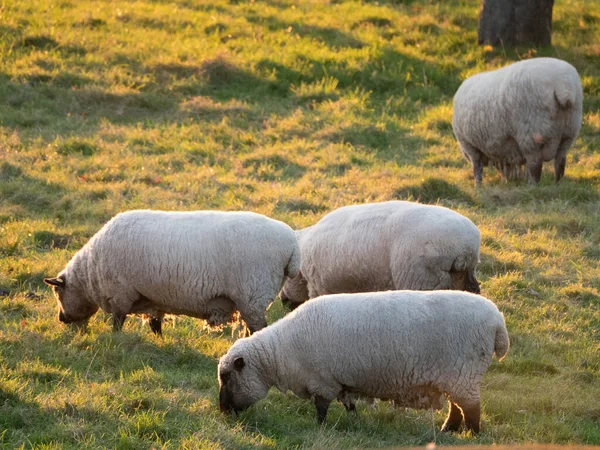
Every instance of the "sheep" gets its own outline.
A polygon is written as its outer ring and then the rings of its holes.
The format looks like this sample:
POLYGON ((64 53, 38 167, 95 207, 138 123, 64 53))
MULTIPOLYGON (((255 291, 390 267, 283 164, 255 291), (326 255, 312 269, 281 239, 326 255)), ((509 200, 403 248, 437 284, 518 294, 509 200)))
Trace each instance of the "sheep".
POLYGON ((479 261, 480 233, 476 226, 467 218, 445 207, 402 201, 389 201, 343 207, 328 214, 313 226, 297 231, 301 252, 301 270, 298 276, 285 282, 281 295, 283 303, 292 308, 311 298, 328 294, 379 291, 395 289, 430 290, 443 289, 466 290, 475 293, 481 292, 475 273, 475 268, 479 261))
POLYGON ((497 70, 473 75, 463 82, 454 96, 453 129, 463 155, 472 164, 476 186, 482 185, 483 167, 491 163, 500 171, 504 180, 519 178, 525 164, 530 185, 540 182, 543 161, 554 160, 555 182, 559 182, 564 175, 567 152, 577 137, 581 127, 583 94, 580 78, 575 68, 567 62, 552 58, 534 58, 514 63, 497 70))
POLYGON ((114 331, 120 330, 127 315, 131 313, 146 314, 151 317, 150 328, 157 334, 161 334, 161 322, 165 313, 182 314, 203 319, 211 326, 218 326, 231 321, 237 310, 252 333, 266 326, 265 311, 279 292, 286 276, 296 277, 300 267, 299 247, 293 230, 282 222, 251 212, 228 212, 214 211, 172 212, 145 210, 134 210, 116 215, 79 250, 56 278, 45 278, 45 282, 52 286, 59 305, 59 321, 66 323, 84 323, 101 308, 108 313, 112 313, 114 331))
POLYGON ((441 431, 459 431, 464 417, 465 429, 479 432, 481 379, 491 362, 493 352, 500 360, 508 353, 509 339, 503 316, 491 301, 481 296, 461 291, 389 291, 385 292, 329 295, 310 300, 280 320, 250 337, 236 341, 218 364, 219 407, 222 412, 240 412, 265 397, 272 385, 284 393, 289 390, 301 398, 312 398, 316 407, 318 424, 324 424, 330 403, 335 399, 345 402, 359 396, 393 401, 395 405, 420 409, 441 409, 444 396, 449 399, 450 411, 441 431))

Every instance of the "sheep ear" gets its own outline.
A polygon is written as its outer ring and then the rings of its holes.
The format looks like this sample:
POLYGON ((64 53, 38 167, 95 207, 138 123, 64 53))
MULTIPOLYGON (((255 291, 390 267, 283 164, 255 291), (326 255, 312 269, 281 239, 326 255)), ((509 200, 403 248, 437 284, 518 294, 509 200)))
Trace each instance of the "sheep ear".
POLYGON ((44 278, 44 280, 43 280, 46 284, 54 286, 63 287, 65 286, 65 282, 64 279, 58 277, 56 278, 44 278))
POLYGON ((238 357, 240 358, 235 359, 233 363, 234 369, 239 372, 240 371, 242 370, 245 365, 244 359, 242 357, 238 357))

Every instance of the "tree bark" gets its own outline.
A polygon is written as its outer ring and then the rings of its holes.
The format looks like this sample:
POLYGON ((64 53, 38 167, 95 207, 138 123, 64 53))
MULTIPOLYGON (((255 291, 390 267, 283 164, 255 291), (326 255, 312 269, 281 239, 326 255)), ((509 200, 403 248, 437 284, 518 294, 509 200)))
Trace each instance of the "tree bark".
POLYGON ((551 44, 552 19, 552 11, 554 0, 482 0, 480 15, 478 40, 480 45, 487 44, 494 46, 505 45, 532 44, 540 46, 547 46, 551 44))

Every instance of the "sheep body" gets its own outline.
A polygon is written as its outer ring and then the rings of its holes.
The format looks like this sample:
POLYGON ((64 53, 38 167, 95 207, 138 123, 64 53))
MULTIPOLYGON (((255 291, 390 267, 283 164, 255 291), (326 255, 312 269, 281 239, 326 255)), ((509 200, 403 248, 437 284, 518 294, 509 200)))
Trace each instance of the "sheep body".
POLYGON ((60 318, 63 322, 86 320, 100 308, 113 314, 115 328, 119 330, 126 315, 130 313, 144 313, 154 318, 153 330, 160 333, 160 320, 165 313, 183 314, 204 319, 211 325, 219 325, 230 321, 236 309, 250 329, 254 331, 266 326, 265 310, 280 290, 286 275, 294 276, 299 272, 300 262, 299 247, 293 230, 284 223, 250 212, 228 212, 212 211, 174 212, 136 210, 117 214, 77 252, 57 278, 45 280, 52 285, 59 300, 60 318))
POLYGON ((481 185, 483 166, 490 164, 496 167, 505 179, 513 179, 521 176, 523 164, 525 165, 530 183, 539 183, 543 161, 554 160, 556 183, 564 176, 567 152, 577 137, 581 127, 583 94, 580 78, 575 68, 564 61, 552 58, 535 58, 518 62, 496 70, 473 75, 462 83, 454 97, 453 129, 461 151, 467 160, 472 163, 476 184, 481 185))
POLYGON ((475 276, 475 269, 479 260, 480 234, 476 226, 467 218, 454 211, 444 207, 403 201, 389 201, 343 207, 328 214, 313 226, 297 231, 301 252, 301 272, 297 278, 287 280, 282 291, 282 299, 293 306, 320 295, 400 289, 426 290, 447 289, 467 290, 479 294, 479 285, 475 276))
POLYGON ((503 316, 491 301, 478 295, 460 291, 390 291, 374 293, 340 294, 320 297, 307 302, 282 319, 249 338, 238 340, 219 361, 220 406, 223 411, 244 409, 264 397, 272 385, 284 392, 289 390, 301 397, 314 399, 320 423, 324 420, 329 403, 334 399, 347 400, 349 395, 392 400, 396 405, 417 408, 441 408, 443 397, 448 396, 451 409, 443 430, 458 431, 464 414, 466 427, 477 432, 479 428, 481 378, 491 362, 492 353, 501 358, 508 352, 509 340, 503 316))

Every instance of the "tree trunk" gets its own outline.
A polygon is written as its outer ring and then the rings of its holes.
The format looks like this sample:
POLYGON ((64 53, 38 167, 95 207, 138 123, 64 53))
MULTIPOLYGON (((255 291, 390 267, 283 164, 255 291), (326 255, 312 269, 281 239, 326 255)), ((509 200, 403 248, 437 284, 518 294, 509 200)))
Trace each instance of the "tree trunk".
POLYGON ((478 40, 480 44, 489 44, 494 46, 503 45, 530 44, 546 46, 551 44, 552 11, 554 0, 482 0, 480 15, 478 40))

